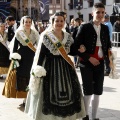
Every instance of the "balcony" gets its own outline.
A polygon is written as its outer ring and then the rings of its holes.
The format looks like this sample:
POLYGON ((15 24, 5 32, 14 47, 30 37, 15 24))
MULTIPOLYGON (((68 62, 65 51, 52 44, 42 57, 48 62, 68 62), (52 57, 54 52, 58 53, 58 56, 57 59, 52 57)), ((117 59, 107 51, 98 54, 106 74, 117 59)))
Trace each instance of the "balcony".
POLYGON ((74 9, 73 8, 73 3, 69 3, 68 5, 70 10, 74 9))
POLYGON ((93 7, 94 3, 94 0, 87 0, 88 4, 89 7, 93 7))

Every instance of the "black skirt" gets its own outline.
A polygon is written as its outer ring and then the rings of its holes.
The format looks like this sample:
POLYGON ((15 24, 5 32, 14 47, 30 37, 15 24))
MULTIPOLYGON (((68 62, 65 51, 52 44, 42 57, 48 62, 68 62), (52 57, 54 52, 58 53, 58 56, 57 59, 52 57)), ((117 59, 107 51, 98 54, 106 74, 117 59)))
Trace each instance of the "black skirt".
POLYGON ((35 54, 29 47, 25 46, 23 46, 21 44, 19 51, 18 49, 18 53, 21 55, 21 60, 19 62, 20 65, 16 70, 17 81, 15 82, 17 82, 16 87, 18 91, 26 91, 26 89, 29 83, 30 75, 30 71, 32 66, 33 60, 35 54))
POLYGON ((9 67, 10 63, 9 56, 10 54, 7 48, 0 42, 0 67, 9 67))
POLYGON ((51 55, 46 57, 45 68, 47 72, 47 75, 44 77, 43 82, 43 113, 46 114, 53 114, 56 116, 60 116, 65 117, 71 115, 72 115, 81 111, 81 94, 80 85, 75 69, 70 66, 61 56, 53 56, 51 53, 51 55))

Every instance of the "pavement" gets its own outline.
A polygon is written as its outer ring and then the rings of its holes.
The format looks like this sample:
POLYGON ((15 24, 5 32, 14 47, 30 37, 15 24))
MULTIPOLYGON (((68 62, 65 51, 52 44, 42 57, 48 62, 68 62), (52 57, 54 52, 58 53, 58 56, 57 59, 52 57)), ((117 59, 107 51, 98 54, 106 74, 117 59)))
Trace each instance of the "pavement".
MULTIPOLYGON (((104 85, 104 90, 103 94, 100 98, 100 103, 98 111, 98 116, 100 119, 101 120, 120 120, 120 79, 112 79, 107 76, 105 76, 104 85)), ((24 107, 19 104, 21 104, 23 103, 23 99, 5 98, 7 97, 2 96, 2 92, 4 84, 4 80, 0 80, 0 93, 1 91, 0 98, 0 120, 31 120, 31 118, 27 116, 24 112, 24 107)), ((120 48, 115 48, 112 50, 117 51, 117 56, 116 69, 118 73, 119 77, 120 77, 120 52, 120 48)), ((81 79, 81 77, 80 72, 78 67, 76 70, 78 74, 81 85, 82 84, 81 79)), ((91 114, 91 107, 90 105, 90 111, 89 111, 91 114)))

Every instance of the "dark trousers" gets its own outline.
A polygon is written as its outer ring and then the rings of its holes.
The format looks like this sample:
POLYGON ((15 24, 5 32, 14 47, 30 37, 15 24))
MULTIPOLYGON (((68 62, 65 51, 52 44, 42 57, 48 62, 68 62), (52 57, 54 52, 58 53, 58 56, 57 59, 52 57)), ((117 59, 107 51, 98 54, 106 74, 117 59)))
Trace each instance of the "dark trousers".
POLYGON ((110 64, 109 58, 107 57, 105 57, 104 62, 105 68, 105 72, 109 74, 111 69, 110 68, 109 64, 110 64))
POLYGON ((93 95, 91 94, 101 95, 103 91, 104 74, 104 60, 101 60, 100 63, 101 64, 97 66, 93 66, 91 63, 87 63, 83 61, 80 63, 83 65, 80 65, 81 77, 82 75, 83 89, 84 95, 93 95))

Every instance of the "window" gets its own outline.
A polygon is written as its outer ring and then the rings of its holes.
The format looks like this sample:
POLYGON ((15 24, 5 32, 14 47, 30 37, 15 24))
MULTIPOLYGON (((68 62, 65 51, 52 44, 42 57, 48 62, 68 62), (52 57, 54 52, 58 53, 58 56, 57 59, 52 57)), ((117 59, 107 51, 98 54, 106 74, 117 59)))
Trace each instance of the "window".
POLYGON ((73 9, 73 0, 70 0, 70 3, 68 3, 69 9, 73 9))
POLYGON ((91 13, 89 15, 89 22, 92 18, 93 20, 93 17, 91 13))
POLYGON ((89 7, 93 7, 94 1, 95 0, 91 0, 88 2, 89 6, 89 7))
POLYGON ((101 2, 105 5, 106 5, 106 0, 98 0, 101 2))
POLYGON ((49 0, 49 3, 52 4, 52 0, 49 0))
POLYGON ((49 14, 53 14, 53 10, 49 10, 49 14))
POLYGON ((74 19, 74 16, 72 15, 69 16, 70 22, 73 17, 74 19))
POLYGON ((120 3, 120 0, 115 0, 115 3, 120 3))
POLYGON ((56 3, 59 4, 60 4, 60 0, 56 0, 56 3))
POLYGON ((62 10, 56 10, 56 12, 60 12, 62 10))
POLYGON ((73 9, 73 4, 69 3, 68 6, 69 4, 69 8, 70 10, 73 9))

